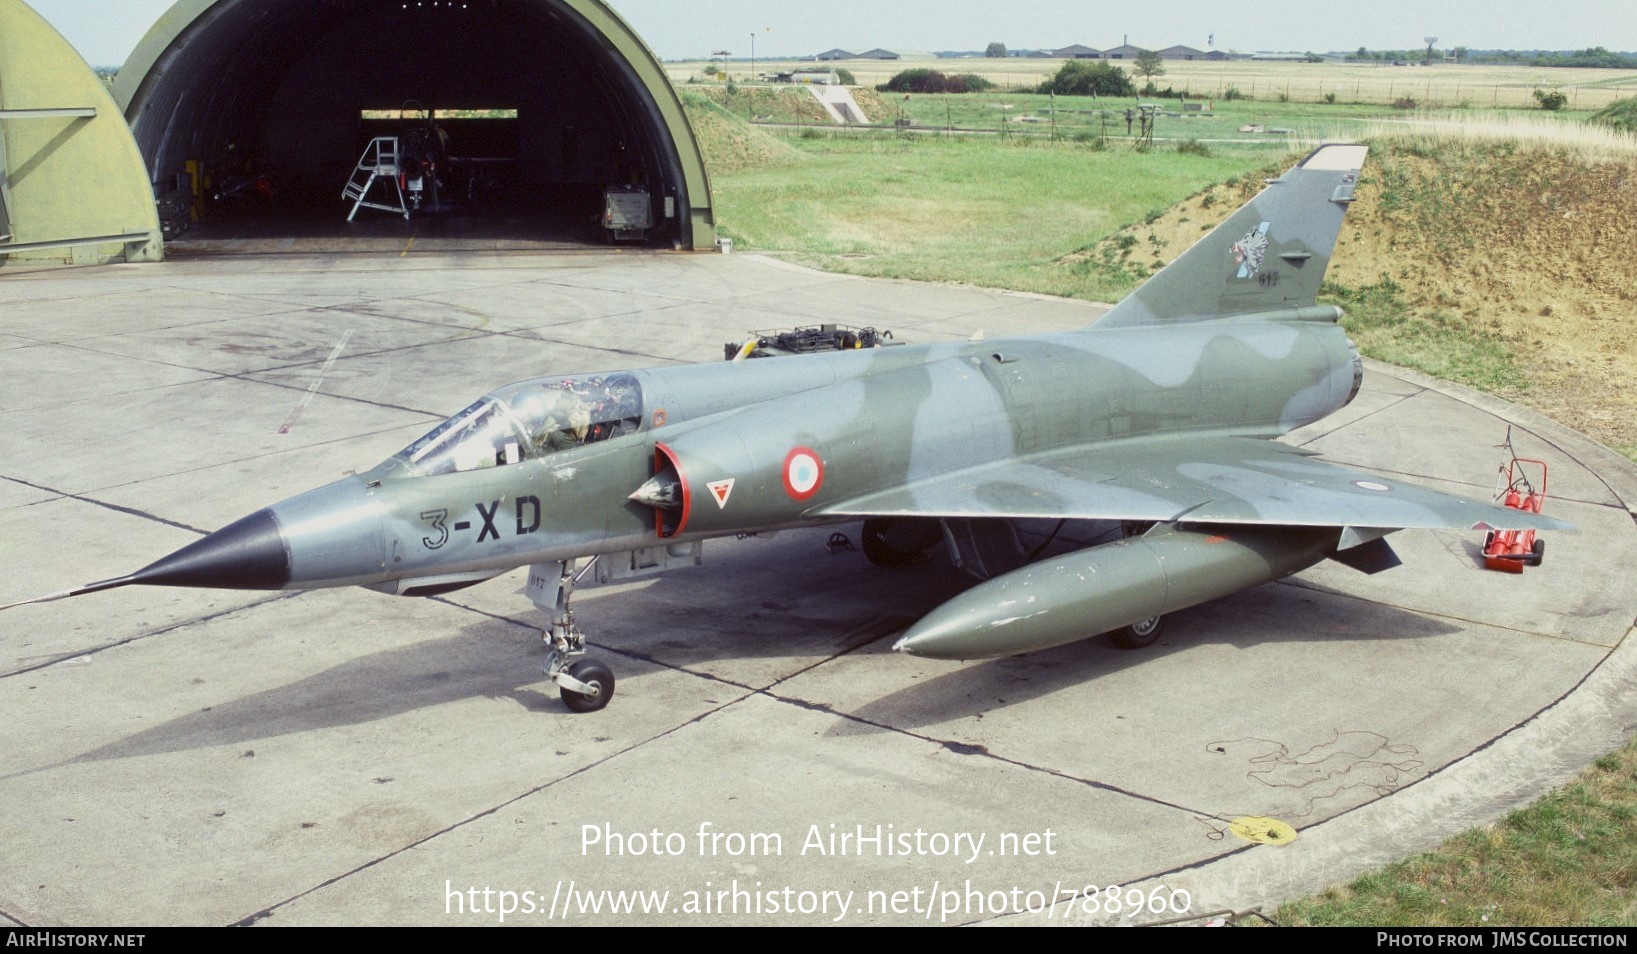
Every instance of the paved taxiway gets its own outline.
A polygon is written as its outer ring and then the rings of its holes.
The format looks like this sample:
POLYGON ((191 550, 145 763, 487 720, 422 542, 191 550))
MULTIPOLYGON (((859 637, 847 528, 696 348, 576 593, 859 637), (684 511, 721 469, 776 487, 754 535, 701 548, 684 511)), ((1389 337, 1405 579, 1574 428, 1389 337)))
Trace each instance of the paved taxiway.
MULTIPOLYGON (((275 594, 130 588, 0 613, 0 924, 488 924, 508 902, 511 922, 603 923, 919 923, 1043 920, 1019 909, 1061 891, 1054 920, 1129 923, 1163 916, 1087 914, 1086 886, 1131 885, 1195 913, 1273 903, 1413 852, 1536 796, 1634 732, 1637 467, 1533 413, 1411 374, 1373 365, 1355 404, 1290 438, 1336 461, 1479 497, 1491 491, 1507 420, 1520 453, 1551 462, 1550 512, 1583 531, 1549 535, 1546 564, 1519 577, 1479 570, 1479 533, 1398 533, 1404 567, 1372 578, 1333 564, 1176 616, 1158 646, 1126 653, 1099 639, 1025 657, 959 665, 892 655, 894 634, 964 583, 943 559, 896 572, 824 547, 829 530, 706 544, 704 566, 576 594, 577 616, 620 683, 608 710, 572 716, 542 677, 537 614, 514 574, 439 599, 397 599, 359 590, 275 594), (1237 816, 1274 816, 1301 832, 1288 846, 1252 845, 1226 830, 1237 816), (656 906, 656 913, 610 914, 615 891, 656 906), (888 837, 831 851, 833 833, 888 837)), ((1089 304, 998 292, 827 275, 746 256, 599 252, 254 256, 6 275, 0 284, 0 603, 123 574, 263 505, 376 463, 487 389, 524 377, 719 358, 744 331, 837 320, 919 342, 1077 327, 1101 313, 1089 304)))

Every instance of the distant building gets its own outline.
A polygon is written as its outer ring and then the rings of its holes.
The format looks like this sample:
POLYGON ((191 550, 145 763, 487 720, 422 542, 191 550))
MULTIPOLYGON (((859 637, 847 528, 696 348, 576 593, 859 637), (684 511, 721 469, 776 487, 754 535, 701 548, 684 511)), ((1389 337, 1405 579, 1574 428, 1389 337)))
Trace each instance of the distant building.
POLYGON ((1302 52, 1278 52, 1258 51, 1251 55, 1251 60, 1260 61, 1302 62, 1307 59, 1309 54, 1302 52))
MULTIPOLYGON (((1036 58, 1081 59, 1111 59, 1132 60, 1149 49, 1125 43, 1119 46, 1102 51, 1080 44, 1076 44, 1049 51, 1028 51, 1012 54, 1036 58)), ((1216 50, 1204 51, 1184 45, 1176 45, 1155 51, 1163 59, 1173 60, 1224 61, 1246 57, 1216 50)))
POLYGON ((813 58, 818 61, 830 61, 847 60, 857 58, 857 55, 848 51, 840 49, 834 49, 817 55, 813 58))
POLYGON ((1168 60, 1203 60, 1208 58, 1208 54, 1204 51, 1183 45, 1176 45, 1157 51, 1162 58, 1168 60))
POLYGON ((890 51, 878 48, 856 55, 860 59, 885 60, 900 60, 900 54, 890 51))

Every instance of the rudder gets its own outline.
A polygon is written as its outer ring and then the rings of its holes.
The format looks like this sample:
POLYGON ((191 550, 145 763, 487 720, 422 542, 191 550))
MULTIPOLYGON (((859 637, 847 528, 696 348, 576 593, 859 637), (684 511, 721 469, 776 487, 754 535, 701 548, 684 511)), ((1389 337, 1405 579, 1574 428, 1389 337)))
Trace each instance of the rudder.
POLYGON ((1313 307, 1368 148, 1360 144, 1326 144, 1315 149, 1227 219, 1129 295, 1092 327, 1101 329, 1252 316, 1260 314, 1291 316, 1294 309, 1313 307))

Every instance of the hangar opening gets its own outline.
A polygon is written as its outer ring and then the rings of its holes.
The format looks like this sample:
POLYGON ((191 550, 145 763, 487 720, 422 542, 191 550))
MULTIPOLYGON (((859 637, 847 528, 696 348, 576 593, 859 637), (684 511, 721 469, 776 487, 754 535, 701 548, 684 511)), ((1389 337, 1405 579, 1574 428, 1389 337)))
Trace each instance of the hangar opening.
POLYGON ((181 0, 160 19, 123 68, 114 88, 150 174, 168 235, 228 237, 329 236, 403 233, 535 238, 566 242, 628 241, 700 249, 715 242, 708 178, 680 102, 655 57, 602 0, 181 0))

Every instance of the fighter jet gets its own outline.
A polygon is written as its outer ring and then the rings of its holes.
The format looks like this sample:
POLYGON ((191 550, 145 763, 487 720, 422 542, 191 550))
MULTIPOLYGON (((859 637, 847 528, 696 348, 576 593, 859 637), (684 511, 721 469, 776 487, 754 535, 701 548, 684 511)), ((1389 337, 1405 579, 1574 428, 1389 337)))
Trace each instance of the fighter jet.
POLYGON ((353 586, 409 597, 446 593, 527 565, 529 596, 549 614, 547 674, 573 711, 601 709, 616 686, 609 666, 589 658, 569 600, 586 558, 628 568, 692 561, 700 540, 862 520, 863 551, 878 564, 908 563, 938 545, 984 581, 944 603, 904 632, 894 648, 920 656, 966 659, 1026 653, 1105 633, 1127 649, 1153 642, 1164 615, 1298 572, 1328 558, 1373 573, 1399 563, 1383 537, 1401 528, 1571 529, 1561 521, 1331 465, 1274 438, 1340 410, 1359 392, 1363 362, 1339 323, 1341 311, 1315 300, 1367 152, 1363 145, 1336 144, 1319 147, 1090 327, 1063 333, 536 378, 490 392, 371 470, 270 505, 130 574, 41 598, 55 600, 134 584, 266 590, 353 586), (1009 543, 1020 520, 1106 521, 1125 530, 1120 539, 1027 563, 1009 543))

